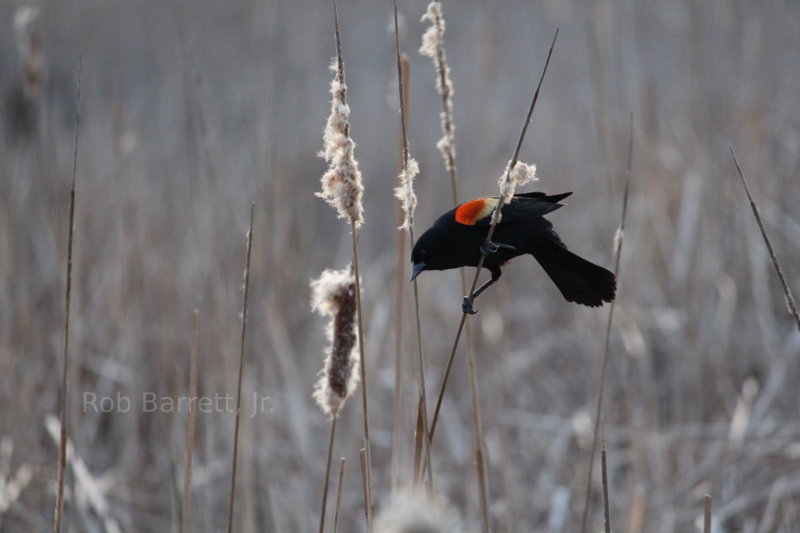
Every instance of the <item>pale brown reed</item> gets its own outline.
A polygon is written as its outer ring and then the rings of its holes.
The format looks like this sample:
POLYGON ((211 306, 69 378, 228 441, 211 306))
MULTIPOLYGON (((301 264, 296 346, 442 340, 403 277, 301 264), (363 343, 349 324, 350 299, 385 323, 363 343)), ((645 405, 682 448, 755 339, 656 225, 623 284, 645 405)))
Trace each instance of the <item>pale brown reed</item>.
POLYGON ((66 269, 65 315, 64 322, 64 345, 62 361, 62 376, 60 400, 60 429, 58 475, 56 502, 54 516, 54 529, 55 533, 61 533, 63 525, 64 493, 67 458, 69 394, 69 359, 70 319, 74 238, 76 189, 77 177, 77 159, 79 142, 80 126, 82 67, 82 55, 79 55, 78 66, 75 127, 73 149, 73 157, 72 180, 70 192, 67 260, 66 269))
POLYGON ((231 460, 232 466, 230 489, 229 493, 228 512, 227 532, 232 533, 234 517, 239 439, 239 434, 241 411, 241 397, 242 389, 246 331, 247 321, 250 266, 253 235, 253 229, 255 202, 251 203, 250 220, 246 243, 246 257, 244 274, 243 297, 241 317, 239 366, 236 391, 237 396, 234 431, 234 441, 231 460))

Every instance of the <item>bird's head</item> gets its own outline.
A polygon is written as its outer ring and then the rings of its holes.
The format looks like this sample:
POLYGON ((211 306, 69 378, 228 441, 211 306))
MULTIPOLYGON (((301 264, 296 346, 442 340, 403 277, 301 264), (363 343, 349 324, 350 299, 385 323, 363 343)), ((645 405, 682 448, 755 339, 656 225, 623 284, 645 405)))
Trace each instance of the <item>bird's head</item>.
POLYGON ((411 255, 412 269, 412 273, 410 281, 413 281, 422 271, 436 269, 437 260, 437 256, 439 248, 431 228, 420 236, 413 248, 411 255))
POLYGON ((428 249, 424 245, 423 241, 419 240, 415 245, 412 251, 411 257, 412 267, 412 273, 410 281, 413 281, 420 273, 426 269, 428 265, 429 255, 428 249))
POLYGON ((441 229, 438 225, 434 225, 421 235, 416 242, 411 254, 412 270, 411 282, 424 270, 440 270, 447 267, 444 265, 447 254, 446 247, 447 240, 443 238, 441 229))

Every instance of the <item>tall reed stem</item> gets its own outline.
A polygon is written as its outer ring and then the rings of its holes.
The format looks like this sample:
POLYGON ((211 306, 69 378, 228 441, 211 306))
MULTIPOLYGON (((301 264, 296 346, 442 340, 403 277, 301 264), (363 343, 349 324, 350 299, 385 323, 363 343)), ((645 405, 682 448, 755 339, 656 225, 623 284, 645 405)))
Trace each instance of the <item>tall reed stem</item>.
POLYGON ((244 292, 242 308, 242 320, 240 334, 240 352, 237 385, 237 397, 234 432, 234 442, 232 456, 232 471, 229 498, 227 532, 232 533, 233 529, 233 525, 235 502, 235 495, 239 438, 240 419, 241 411, 241 393, 242 389, 247 317, 250 268, 255 201, 251 205, 249 230, 247 236, 247 241, 246 262, 244 274, 244 292))
POLYGON ((78 146, 79 142, 81 98, 82 64, 82 54, 78 62, 77 95, 73 155, 72 181, 70 192, 67 261, 66 270, 66 286, 64 332, 64 345, 62 361, 62 378, 60 400, 60 429, 58 475, 56 503, 54 517, 54 533, 61 533, 63 525, 64 495, 68 433, 69 389, 69 355, 72 270, 74 238, 77 165, 78 146))
MULTIPOLYGON (((540 89, 550 61, 559 30, 557 28, 547 56, 546 62, 537 86, 512 158, 508 168, 509 173, 516 165, 524 138, 528 127, 532 120, 532 114, 539 95, 540 89)), ((462 317, 454 340, 437 400, 437 406, 431 426, 431 440, 433 439, 433 435, 438 417, 450 371, 464 325, 469 314, 464 313, 462 317)), ((474 293, 481 270, 485 261, 485 257, 483 254, 480 259, 470 287, 468 301, 470 305, 474 302, 474 293)), ((487 236, 487 240, 490 240, 493 235, 496 225, 496 217, 494 217, 487 236)), ((502 209, 502 205, 498 205, 498 210, 502 209)))
POLYGON ((794 298, 785 277, 765 228, 761 219, 759 211, 752 197, 746 180, 740 166, 732 145, 730 145, 730 150, 733 157, 737 172, 742 182, 763 239, 767 248, 769 256, 778 276, 780 282, 788 312, 794 319, 799 331, 800 331, 800 318, 794 298))
MULTIPOLYGON (((594 459, 596 451, 601 420, 608 363, 610 359, 610 338, 616 300, 613 300, 610 304, 605 334, 604 347, 598 396, 596 405, 594 430, 589 462, 584 505, 581 521, 581 533, 586 533, 588 524, 588 512, 591 501, 591 488, 593 476, 594 459)), ((615 241, 614 273, 617 278, 617 286, 620 287, 618 279, 628 202, 633 146, 633 117, 631 113, 629 134, 628 155, 621 218, 615 241)))

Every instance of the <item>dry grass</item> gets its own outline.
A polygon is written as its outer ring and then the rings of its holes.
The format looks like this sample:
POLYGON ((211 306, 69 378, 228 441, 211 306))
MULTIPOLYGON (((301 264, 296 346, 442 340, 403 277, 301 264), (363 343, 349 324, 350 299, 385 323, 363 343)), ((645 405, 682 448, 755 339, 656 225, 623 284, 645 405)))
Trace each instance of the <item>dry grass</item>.
MULTIPOLYGON (((308 308, 308 281, 326 267, 351 261, 351 236, 314 194, 326 163, 315 156, 328 103, 326 66, 332 53, 330 9, 284 1, 222 3, 49 3, 39 17, 46 74, 39 96, 25 97, 24 72, 9 30, 0 36, 0 195, 0 396, 0 432, 14 447, 0 465, 3 481, 25 466, 34 473, 27 484, 3 485, 2 531, 51 531, 57 485, 58 423, 53 439, 44 420, 58 412, 74 123, 77 49, 85 53, 70 331, 70 438, 64 531, 166 531, 178 526, 188 412, 144 411, 143 393, 176 399, 187 389, 193 308, 203 317, 198 335, 197 395, 223 397, 237 379, 243 231, 251 199, 259 205, 254 227, 236 502, 238 531, 309 531, 317 527, 329 423, 311 400, 325 334, 308 308), (121 413, 117 394, 131 399, 131 410, 121 413), (265 400, 254 417, 250 392, 265 400), (100 410, 100 397, 113 399, 111 412, 100 410), (95 394, 98 409, 85 405, 85 393, 95 394), (180 46, 176 27, 183 26, 187 47, 180 46), (185 49, 196 58, 189 69, 185 49)), ((622 261, 623 282, 612 325, 604 407, 609 513, 616 531, 703 531, 707 493, 713 497, 713 531, 796 531, 800 525, 798 390, 800 339, 729 156, 728 143, 735 147, 788 286, 796 292, 800 278, 800 198, 797 88, 800 84, 800 8, 791 3, 542 3, 511 0, 478 6, 447 1, 447 50, 455 89, 460 197, 494 194, 492 178, 506 162, 530 88, 528 73, 543 64, 554 26, 562 30, 522 158, 536 162, 541 191, 575 191, 569 205, 551 216, 570 247, 600 264, 614 264, 610 239, 618 222, 630 111, 635 113, 636 158, 622 261)), ((594 414, 607 314, 565 304, 534 263, 517 261, 482 299, 473 324, 476 372, 480 379, 491 531, 577 531, 580 524, 594 414)), ((385 97, 395 86, 393 42, 385 31, 392 6, 354 0, 339 5, 347 56, 350 115, 365 183, 364 224, 359 231, 376 514, 390 502, 395 353, 390 282, 394 279, 396 142, 398 116, 385 97)), ((437 490, 479 531, 482 516, 474 475, 472 404, 467 365, 455 364, 431 449, 437 490)), ((427 57, 411 54, 410 139, 419 166, 417 224, 421 229, 452 204, 452 188, 438 150, 441 102, 427 57)), ((193 530, 218 532, 226 527, 234 412, 221 408, 197 412, 191 486, 193 530)), ((439 384, 460 312, 460 275, 443 271, 418 278, 427 380, 439 384)), ((350 464, 340 495, 338 531, 364 531, 364 495, 358 464, 363 441, 361 409, 345 409, 337 423, 335 453, 350 464)), ((405 359, 404 427, 407 451, 416 419, 416 365, 405 359)), ((418 42, 425 2, 398 5, 407 22, 402 43, 418 42)), ((587 530, 603 528, 602 480, 593 480, 587 530)), ((9 29, 16 5, 0 4, 0 19, 9 29)), ((414 354, 415 339, 406 327, 405 352, 414 354)))

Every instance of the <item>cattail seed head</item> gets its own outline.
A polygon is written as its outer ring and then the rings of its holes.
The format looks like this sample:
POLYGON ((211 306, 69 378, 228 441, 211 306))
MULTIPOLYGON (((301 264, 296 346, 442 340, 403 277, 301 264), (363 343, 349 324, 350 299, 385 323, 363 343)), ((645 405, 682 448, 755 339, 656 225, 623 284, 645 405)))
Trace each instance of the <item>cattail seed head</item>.
POLYGON ((320 378, 315 388, 313 396, 324 412, 336 418, 345 401, 356 388, 358 381, 358 359, 356 355, 357 340, 356 325, 356 297, 355 280, 350 267, 340 270, 325 270, 318 279, 311 282, 312 296, 311 305, 316 312, 331 319, 327 328, 327 336, 329 345, 326 349, 326 356, 323 368, 320 373, 320 378))
POLYGON ((383 533, 464 533, 466 530, 456 512, 444 502, 419 492, 401 492, 393 498, 391 504, 377 518, 374 530, 383 533))
POLYGON ((409 157, 407 162, 399 175, 400 185, 395 190, 395 197, 400 200, 404 216, 404 220, 399 229, 410 230, 413 223, 414 212, 417 204, 417 198, 414 192, 413 184, 415 176, 419 173, 419 167, 416 160, 409 157))
POLYGON ((423 35, 422 42, 419 52, 423 55, 432 58, 436 71, 436 89, 443 99, 444 111, 440 114, 443 136, 436 145, 441 153, 448 171, 454 170, 455 164, 455 152, 453 110, 453 86, 444 48, 444 35, 446 26, 441 3, 434 1, 429 4, 426 12, 421 19, 423 22, 427 21, 431 23, 423 35))
POLYGON ((321 179, 322 190, 317 195, 324 199, 339 212, 339 217, 349 219, 358 227, 363 223, 363 208, 361 200, 363 187, 360 170, 354 155, 355 144, 349 134, 349 117, 350 109, 346 101, 346 86, 344 82, 343 66, 339 60, 335 60, 330 68, 337 73, 331 83, 331 111, 327 121, 323 137, 324 145, 320 154, 328 163, 328 168, 321 179))

